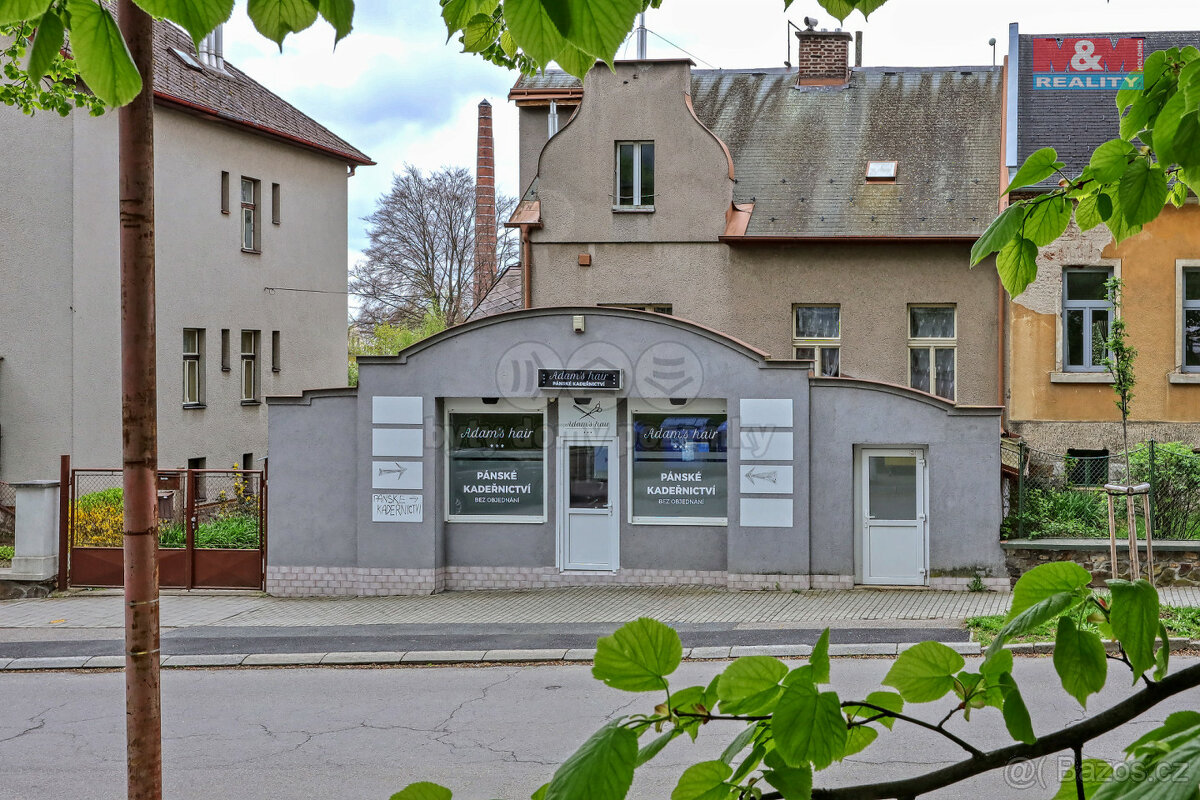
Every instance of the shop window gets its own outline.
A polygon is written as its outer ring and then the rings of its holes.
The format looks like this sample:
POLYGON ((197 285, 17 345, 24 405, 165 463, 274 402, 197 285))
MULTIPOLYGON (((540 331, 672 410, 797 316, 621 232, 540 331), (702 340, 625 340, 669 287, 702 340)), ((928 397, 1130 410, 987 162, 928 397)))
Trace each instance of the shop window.
POLYGON ((912 388, 939 396, 952 402, 956 401, 956 310, 954 305, 909 306, 909 384, 912 388))
POLYGON ((1183 284, 1182 345, 1182 371, 1187 372, 1200 372, 1200 269, 1184 269, 1183 274, 1183 284))
POLYGON ((840 305, 796 305, 794 309, 793 321, 794 325, 794 359, 812 362, 814 372, 822 376, 835 377, 840 376, 840 305))
POLYGON ((1109 454, 1107 450, 1092 450, 1068 449, 1065 461, 1066 478, 1068 483, 1077 486, 1101 487, 1108 481, 1109 471, 1109 454))
POLYGON ((1107 355, 1105 345, 1108 338, 1112 307, 1105 284, 1111 275, 1109 270, 1071 269, 1064 272, 1063 287, 1063 366, 1065 371, 1101 371, 1105 369, 1103 362, 1107 355))
POLYGON ((501 408, 501 403, 491 404, 492 410, 475 410, 461 406, 449 406, 447 417, 447 514, 450 521, 544 522, 546 518, 545 503, 546 465, 544 412, 501 408))
POLYGON ((654 211, 654 142, 649 142, 616 142, 614 210, 631 210, 654 211))
POLYGON ((669 413, 650 409, 631 409, 632 468, 631 495, 631 521, 635 523, 668 524, 725 524, 727 519, 728 474, 727 470, 728 418, 724 409, 717 411, 704 410, 704 405, 694 403, 669 413))

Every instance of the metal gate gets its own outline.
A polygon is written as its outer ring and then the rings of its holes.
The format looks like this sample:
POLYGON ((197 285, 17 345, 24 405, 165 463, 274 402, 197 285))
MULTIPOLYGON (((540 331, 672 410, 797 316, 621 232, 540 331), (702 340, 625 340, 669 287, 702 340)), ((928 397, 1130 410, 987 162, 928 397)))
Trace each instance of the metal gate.
MULTIPOLYGON (((178 469, 158 471, 159 583, 163 588, 236 588, 263 589, 267 541, 266 506, 267 484, 266 470, 198 470, 178 469)), ((75 469, 70 472, 66 528, 69 585, 81 587, 118 587, 123 585, 123 505, 121 470, 75 469)))

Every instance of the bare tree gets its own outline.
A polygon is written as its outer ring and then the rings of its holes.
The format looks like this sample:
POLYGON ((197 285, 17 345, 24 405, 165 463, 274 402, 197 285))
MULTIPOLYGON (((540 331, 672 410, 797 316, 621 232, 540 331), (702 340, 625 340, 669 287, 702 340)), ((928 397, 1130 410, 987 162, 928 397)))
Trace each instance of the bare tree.
MULTIPOLYGON (((421 323, 427 312, 433 312, 449 324, 461 323, 474 307, 473 286, 475 186, 471 172, 463 167, 446 167, 426 174, 410 163, 394 176, 391 190, 379 197, 375 211, 368 218, 370 244, 363 259, 350 272, 350 292, 361 299, 357 323, 366 326, 381 324, 408 326, 421 323)), ((497 265, 501 268, 516 260, 519 244, 513 230, 502 226, 515 207, 516 199, 502 195, 497 197, 497 265)))

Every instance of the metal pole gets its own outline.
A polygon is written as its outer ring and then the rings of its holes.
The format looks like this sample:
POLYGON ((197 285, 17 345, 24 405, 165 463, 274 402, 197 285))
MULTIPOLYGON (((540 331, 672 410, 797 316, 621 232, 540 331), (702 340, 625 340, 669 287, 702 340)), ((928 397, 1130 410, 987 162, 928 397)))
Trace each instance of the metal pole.
POLYGON ((64 591, 68 588, 69 578, 69 572, 71 493, 71 462, 70 455, 61 455, 60 460, 59 508, 59 546, 57 587, 58 591, 64 591))
POLYGON ((1018 475, 1018 538, 1023 539, 1025 535, 1025 471, 1026 465, 1027 447, 1025 442, 1022 439, 1018 444, 1019 452, 1018 475))
POLYGON ((637 31, 637 56, 638 60, 645 60, 647 57, 647 31, 645 25, 645 13, 644 11, 639 14, 639 21, 637 31))
POLYGON ((156 476, 157 460, 156 392, 153 95, 153 19, 132 0, 118 0, 118 24, 144 85, 136 98, 119 111, 119 173, 123 471, 124 503, 124 569, 126 658, 127 771, 129 800, 160 800, 162 793, 161 710, 160 699, 156 476))
POLYGON ((1148 531, 1153 525, 1156 512, 1156 441, 1152 438, 1149 441, 1149 468, 1148 481, 1150 485, 1149 500, 1149 504, 1146 508, 1147 522, 1148 531))

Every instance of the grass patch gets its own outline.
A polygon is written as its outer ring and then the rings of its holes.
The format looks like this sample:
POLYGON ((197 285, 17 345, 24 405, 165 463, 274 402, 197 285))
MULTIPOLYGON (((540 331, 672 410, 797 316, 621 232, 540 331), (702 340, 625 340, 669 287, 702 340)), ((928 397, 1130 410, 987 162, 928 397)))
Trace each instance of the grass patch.
MULTIPOLYGON (((198 549, 255 549, 259 547, 260 539, 257 517, 243 514, 232 514, 218 517, 198 525, 195 534, 195 544, 198 549)), ((160 526, 159 547, 174 548, 181 548, 185 546, 185 536, 183 528, 179 523, 168 523, 160 526)))
POLYGON ((15 548, 12 546, 0 546, 0 567, 9 567, 14 556, 15 552, 15 548))
MULTIPOLYGON (((1200 638, 1200 608, 1164 606, 1160 608, 1160 616, 1170 636, 1194 639, 1200 638)), ((982 647, 987 648, 1003 627, 1005 618, 1002 614, 969 618, 966 622, 967 627, 982 647)), ((1010 642, 1019 643, 1054 641, 1056 632, 1057 619, 1021 636, 1013 638, 1010 642)))

